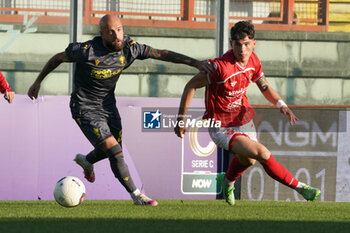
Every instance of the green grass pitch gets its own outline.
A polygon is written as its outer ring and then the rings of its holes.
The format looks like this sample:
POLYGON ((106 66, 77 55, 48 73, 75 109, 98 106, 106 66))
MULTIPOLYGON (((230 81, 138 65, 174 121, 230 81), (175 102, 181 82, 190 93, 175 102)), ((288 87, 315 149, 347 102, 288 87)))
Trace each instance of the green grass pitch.
POLYGON ((268 233, 273 232, 286 233, 290 232, 303 233, 309 233, 316 232, 321 233, 350 232, 350 203, 322 202, 292 202, 270 201, 236 201, 236 206, 229 206, 222 200, 208 200, 204 201, 194 200, 160 200, 157 207, 134 206, 131 201, 92 201, 86 200, 80 206, 73 208, 65 208, 52 201, 0 201, 0 233, 7 233, 49 233, 62 232, 66 233, 77 232, 87 233, 92 232, 104 233, 111 232, 135 233, 139 232, 152 233, 194 233, 198 232, 203 233, 208 232, 215 233, 220 232, 231 233, 268 233))

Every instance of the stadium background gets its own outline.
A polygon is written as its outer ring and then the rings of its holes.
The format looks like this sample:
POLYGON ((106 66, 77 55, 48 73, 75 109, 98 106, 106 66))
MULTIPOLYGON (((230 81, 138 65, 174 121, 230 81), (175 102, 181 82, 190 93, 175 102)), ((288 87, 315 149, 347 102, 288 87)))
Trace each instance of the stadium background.
MULTIPOLYGON (((288 104, 298 106, 313 105, 319 108, 302 108, 306 112, 303 136, 294 131, 294 139, 300 139, 293 149, 283 140, 277 145, 271 137, 276 134, 269 133, 265 143, 278 153, 276 157, 293 172, 325 191, 321 201, 349 201, 350 188, 347 181, 350 175, 349 152, 346 143, 350 138, 346 122, 349 117, 345 107, 350 104, 350 56, 350 17, 350 0, 339 1, 311 0, 307 1, 279 0, 265 0, 257 1, 229 1, 229 26, 238 20, 250 19, 256 24, 258 42, 255 51, 259 55, 268 80, 288 104), (315 124, 321 128, 313 131, 315 124), (312 138, 317 141, 312 145, 312 138)), ((7 105, 3 100, 0 104, 0 118, 1 126, 0 139, 2 156, 7 167, 1 171, 1 200, 21 200, 52 199, 51 193, 56 180, 65 175, 82 176, 81 172, 71 160, 76 152, 88 152, 91 148, 70 118, 67 96, 69 92, 68 66, 62 64, 43 84, 39 100, 33 103, 24 95, 47 60, 54 54, 64 50, 69 42, 69 19, 70 1, 43 1, 0 0, 0 68, 17 94, 14 105, 7 105)), ((183 143, 171 133, 142 132, 142 107, 177 107, 182 90, 186 82, 197 71, 189 67, 151 60, 137 62, 123 73, 116 90, 123 119, 126 154, 130 154, 129 163, 138 185, 144 187, 145 191, 156 198, 167 199, 177 198, 200 199, 216 199, 218 194, 203 194, 198 183, 197 190, 186 192, 183 185, 182 146, 186 147, 186 139, 183 143), (173 184, 169 189, 162 188, 170 179, 173 184), (140 145, 146 149, 139 151, 140 145)), ((148 44, 156 48, 166 48, 200 59, 205 59, 217 56, 216 39, 216 1, 205 0, 151 1, 132 0, 109 1, 85 0, 83 10, 83 40, 89 39, 98 34, 97 21, 105 13, 115 13, 122 17, 126 33, 139 42, 148 44)), ((278 186, 260 172, 259 167, 247 171, 241 182, 241 199, 299 200, 297 196, 278 186)), ((101 163, 96 166, 99 181, 88 189, 87 199, 122 199, 129 198, 113 178, 106 163, 101 163), (108 192, 98 192, 107 188, 108 192)), ((255 86, 247 90, 250 102, 255 105, 267 104, 255 86)), ((197 91, 194 106, 202 107, 203 91, 197 91)), ((271 114, 269 120, 279 122, 280 116, 271 114)), ((277 133, 286 134, 286 128, 282 127, 277 133)), ((199 142, 208 145, 208 137, 199 142)), ((215 158, 222 154, 214 151, 215 158)), ((273 125, 274 129, 279 129, 279 125, 273 125)))

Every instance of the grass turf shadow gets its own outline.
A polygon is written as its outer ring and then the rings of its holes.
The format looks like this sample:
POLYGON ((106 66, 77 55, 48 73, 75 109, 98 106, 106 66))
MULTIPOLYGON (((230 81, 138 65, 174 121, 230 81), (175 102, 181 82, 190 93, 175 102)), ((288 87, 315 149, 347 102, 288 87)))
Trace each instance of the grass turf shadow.
POLYGON ((92 219, 66 218, 2 218, 0 221, 0 232, 5 233, 63 233, 84 233, 97 232, 102 233, 115 232, 131 232, 135 233, 139 232, 146 233, 176 233, 193 233, 198 232, 205 233, 222 232, 251 233, 255 232, 262 233, 281 232, 285 233, 304 232, 312 233, 328 232, 337 233, 350 232, 350 222, 332 222, 310 221, 261 221, 239 220, 232 221, 226 220, 185 220, 181 219, 169 220, 145 219, 128 219, 112 218, 108 219, 104 218, 92 219))

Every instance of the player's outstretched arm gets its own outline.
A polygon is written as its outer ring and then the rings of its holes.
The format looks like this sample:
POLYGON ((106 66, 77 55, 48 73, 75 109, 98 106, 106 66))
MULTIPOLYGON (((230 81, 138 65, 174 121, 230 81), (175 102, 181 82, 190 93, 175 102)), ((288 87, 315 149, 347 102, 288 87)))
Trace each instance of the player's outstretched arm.
MULTIPOLYGON (((178 112, 177 122, 184 121, 185 121, 185 116, 189 107, 196 89, 201 88, 207 85, 208 84, 207 77, 206 73, 202 72, 201 72, 196 75, 187 83, 185 87, 182 95, 178 112)), ((186 128, 184 127, 180 127, 180 126, 178 123, 174 129, 175 133, 178 137, 183 138, 183 136, 186 132, 186 128)))
POLYGON ((182 54, 167 50, 161 50, 153 48, 152 48, 149 55, 150 57, 151 58, 166 61, 168 62, 179 63, 195 67, 196 68, 200 71, 202 71, 206 73, 210 73, 214 71, 213 63, 212 65, 208 60, 201 61, 197 60, 182 54))
POLYGON ((288 116, 289 117, 289 121, 291 126, 294 125, 297 120, 299 120, 294 114, 290 108, 284 102, 276 91, 270 86, 265 77, 261 77, 256 83, 258 87, 266 99, 273 104, 279 108, 281 113, 288 116))
POLYGON ((38 95, 40 88, 41 83, 45 77, 62 63, 64 62, 68 62, 67 58, 66 57, 65 52, 62 52, 55 55, 51 58, 49 60, 43 68, 37 78, 34 82, 29 89, 27 93, 30 98, 32 99, 36 99, 38 95))

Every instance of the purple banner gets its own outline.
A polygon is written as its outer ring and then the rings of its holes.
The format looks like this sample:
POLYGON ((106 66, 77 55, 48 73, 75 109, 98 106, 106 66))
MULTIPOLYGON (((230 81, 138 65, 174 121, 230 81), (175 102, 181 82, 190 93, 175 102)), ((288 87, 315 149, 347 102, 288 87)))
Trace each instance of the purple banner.
MULTIPOLYGON (((9 105, 5 100, 0 101, 0 153, 1 159, 0 180, 0 200, 53 200, 53 192, 56 181, 65 176, 76 176, 84 182, 87 191, 86 198, 92 200, 115 199, 130 199, 129 195, 116 179, 111 171, 108 159, 95 164, 96 181, 92 184, 84 179, 82 170, 73 160, 77 153, 85 154, 93 149, 71 117, 68 96, 44 96, 33 102, 25 95, 16 95, 14 103, 9 105)), ((222 157, 218 156, 216 147, 211 141, 207 132, 190 128, 182 141, 175 135, 169 126, 174 124, 166 118, 174 113, 179 104, 179 98, 118 98, 117 103, 122 118, 123 128, 123 148, 126 161, 136 185, 153 199, 216 199, 217 195, 221 191, 215 180, 216 173, 222 172, 222 157), (158 122, 161 126, 167 130, 157 130, 158 122), (171 107, 173 112, 167 112, 171 107)), ((300 120, 304 127, 311 125, 310 131, 285 132, 286 127, 282 127, 281 116, 271 117, 262 117, 257 123, 258 135, 265 134, 261 139, 278 159, 286 159, 282 162, 296 177, 321 189, 322 193, 320 200, 349 201, 350 192, 347 184, 349 179, 349 147, 350 131, 348 123, 350 116, 347 111, 342 111, 325 122, 314 122, 316 113, 308 111, 307 114, 311 116, 312 124, 307 122, 307 116, 300 120), (288 150, 293 144, 310 142, 312 147, 305 147, 303 151, 298 150, 288 150)), ((242 178, 242 198, 252 200, 268 199, 281 200, 291 199, 293 192, 289 189, 285 191, 289 196, 284 195, 284 187, 279 188, 270 177, 266 177, 266 187, 262 186, 266 176, 258 165, 246 171, 242 178), (269 192, 264 195, 264 190, 269 192), (255 187, 261 187, 260 191, 255 187)), ((190 105, 194 108, 203 108, 203 99, 194 99, 190 105)), ((261 111, 257 109, 257 120, 261 111)))
MULTIPOLYGON (((75 154, 80 153, 86 154, 93 148, 72 119, 70 114, 69 105, 69 97, 49 96, 45 96, 34 102, 30 100, 27 96, 16 95, 14 103, 10 105, 3 101, 0 102, 0 126, 1 130, 0 135, 0 150, 2 162, 2 169, 0 169, 0 200, 52 200, 55 183, 61 178, 69 175, 78 177, 84 182, 87 192, 86 199, 130 199, 129 195, 114 177, 109 167, 109 161, 105 160, 100 162, 95 165, 96 176, 96 181, 92 184, 86 181, 83 176, 82 169, 73 161, 75 154)), ((139 188, 142 184, 126 145, 124 148, 124 154, 134 180, 139 188)))
MULTIPOLYGON (((16 95, 14 103, 10 104, 4 101, 0 101, 0 150, 2 161, 2 169, 0 169, 0 200, 52 200, 55 183, 61 178, 69 175, 79 177, 84 183, 87 190, 86 199, 130 199, 129 195, 114 177, 107 159, 95 164, 96 181, 92 184, 86 181, 83 176, 82 169, 73 161, 75 154, 80 153, 86 154, 93 149, 72 118, 70 113, 68 96, 41 96, 34 102, 24 95, 16 95)), ((172 132, 142 132, 142 107, 169 107, 176 108, 179 104, 179 99, 175 98, 117 98, 117 104, 122 117, 123 129, 123 147, 125 158, 133 178, 137 186, 143 189, 146 194, 156 199, 215 199, 217 195, 185 195, 182 191, 182 141, 172 132)), ((203 107, 202 99, 193 100, 192 107, 203 107)))

